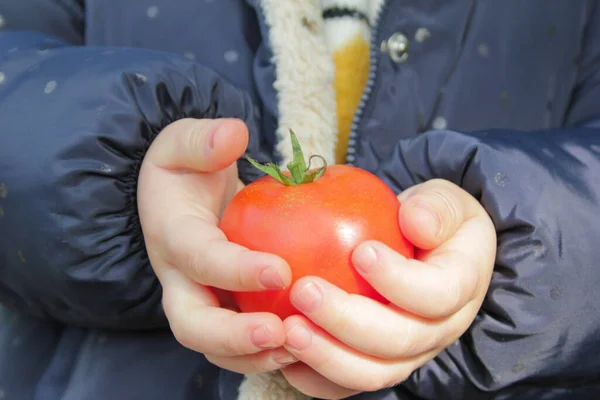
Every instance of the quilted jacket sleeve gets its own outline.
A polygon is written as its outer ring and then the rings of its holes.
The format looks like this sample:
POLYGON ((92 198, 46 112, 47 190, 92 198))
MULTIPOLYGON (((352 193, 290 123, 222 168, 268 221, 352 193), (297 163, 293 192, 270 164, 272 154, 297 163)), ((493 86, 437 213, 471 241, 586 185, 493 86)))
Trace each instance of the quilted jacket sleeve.
POLYGON ((456 398, 480 398, 481 391, 503 393, 499 398, 526 398, 528 382, 543 382, 547 388, 577 386, 583 391, 588 383, 598 385, 597 376, 600 366, 599 313, 600 257, 598 216, 600 212, 600 129, 581 128, 539 132, 490 131, 486 133, 470 134, 448 131, 430 132, 414 140, 401 143, 396 150, 396 159, 405 161, 403 166, 388 162, 380 172, 397 191, 432 177, 447 179, 459 185, 479 199, 492 218, 498 233, 498 255, 491 285, 480 313, 467 333, 430 363, 415 372, 403 385, 423 399, 456 398))
POLYGON ((492 218, 498 233, 498 254, 491 286, 479 315, 465 335, 398 387, 401 399, 451 399, 487 398, 494 399, 595 398, 600 389, 598 374, 600 370, 600 245, 600 7, 596 7, 596 13, 588 30, 588 39, 579 77, 579 84, 573 94, 572 103, 563 128, 549 131, 521 132, 498 130, 471 133, 432 131, 413 139, 399 142, 392 158, 382 165, 379 173, 398 191, 433 177, 445 178, 459 185, 479 199, 492 218))
MULTIPOLYGON (((151 142, 166 124, 185 117, 200 118, 236 117, 245 121, 251 133, 249 153, 265 161, 260 149, 250 98, 213 72, 185 58, 161 52, 127 48, 101 48, 72 46, 41 31, 8 31, 0 34, 0 302, 31 314, 82 326, 143 329, 167 325, 161 307, 161 289, 148 261, 136 208, 136 189, 138 169, 151 142)), ((240 170, 244 181, 252 180, 252 168, 240 161, 240 170)))

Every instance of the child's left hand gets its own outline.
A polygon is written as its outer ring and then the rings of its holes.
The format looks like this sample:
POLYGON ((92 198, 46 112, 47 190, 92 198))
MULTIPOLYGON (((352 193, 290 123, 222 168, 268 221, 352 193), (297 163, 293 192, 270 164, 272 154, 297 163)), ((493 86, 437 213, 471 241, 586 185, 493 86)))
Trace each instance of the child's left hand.
POLYGON ((399 219, 403 233, 418 249, 413 260, 409 260, 378 242, 362 243, 353 254, 353 262, 360 274, 392 303, 387 306, 361 296, 351 295, 319 278, 309 277, 298 280, 291 292, 292 303, 306 316, 292 316, 284 322, 287 332, 286 348, 300 361, 282 370, 291 384, 307 395, 320 398, 343 398, 362 391, 373 391, 394 385, 406 379, 413 371, 432 359, 446 347, 455 342, 468 328, 478 312, 491 280, 496 251, 496 235, 493 223, 479 202, 458 186, 444 180, 432 180, 409 189, 398 196, 402 204, 399 219))

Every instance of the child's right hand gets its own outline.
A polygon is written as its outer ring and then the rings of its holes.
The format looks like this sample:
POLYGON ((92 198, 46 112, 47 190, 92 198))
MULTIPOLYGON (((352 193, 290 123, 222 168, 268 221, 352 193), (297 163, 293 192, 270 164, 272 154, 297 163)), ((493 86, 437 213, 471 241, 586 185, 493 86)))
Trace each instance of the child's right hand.
POLYGON ((210 361, 224 368, 241 373, 252 373, 278 369, 296 360, 282 346, 286 339, 282 321, 276 315, 265 313, 239 313, 227 308, 225 290, 256 291, 290 285, 291 271, 285 261, 274 255, 251 251, 228 241, 217 225, 221 212, 242 185, 238 178, 236 161, 245 152, 248 141, 248 130, 241 121, 228 119, 206 120, 185 119, 175 122, 164 129, 153 142, 142 164, 138 186, 139 214, 150 262, 163 287, 163 307, 175 337, 183 346, 205 354, 210 361))

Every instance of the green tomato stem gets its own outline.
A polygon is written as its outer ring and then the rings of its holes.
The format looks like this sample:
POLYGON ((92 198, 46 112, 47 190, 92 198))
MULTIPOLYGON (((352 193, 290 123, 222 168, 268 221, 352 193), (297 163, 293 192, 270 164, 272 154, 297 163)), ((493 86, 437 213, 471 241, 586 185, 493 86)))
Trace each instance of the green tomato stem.
POLYGON ((272 177, 281 183, 286 186, 294 186, 302 184, 312 183, 318 180, 325 172, 327 168, 327 163, 323 156, 318 155, 314 155, 309 158, 309 162, 307 167, 304 155, 296 135, 293 130, 290 131, 293 153, 293 160, 286 165, 290 173, 290 177, 286 176, 277 165, 270 163, 264 165, 259 163, 255 160, 247 156, 246 158, 253 166, 272 177), (323 166, 313 171, 309 171, 313 158, 318 158, 322 160, 323 166))

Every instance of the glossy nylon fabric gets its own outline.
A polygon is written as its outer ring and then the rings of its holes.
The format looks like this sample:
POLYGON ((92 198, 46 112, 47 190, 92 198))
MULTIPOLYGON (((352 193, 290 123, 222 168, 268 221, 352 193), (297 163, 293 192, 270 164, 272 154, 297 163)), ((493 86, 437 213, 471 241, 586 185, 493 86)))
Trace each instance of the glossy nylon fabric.
MULTIPOLYGON (((71 1, 25 0, 18 2, 1 1, 0 73, 0 300, 5 306, 0 317, 0 393, 8 398, 45 400, 148 399, 233 399, 241 376, 211 367, 203 357, 180 347, 170 335, 160 304, 160 288, 147 260, 136 211, 136 173, 150 142, 166 124, 184 117, 239 117, 248 124, 252 135, 248 153, 261 161, 273 160, 274 130, 278 119, 274 67, 263 14, 255 2, 180 0, 133 1, 89 0, 84 7, 71 1)), ((377 173, 397 192, 436 176, 454 181, 481 200, 497 226, 499 243, 497 265, 485 305, 468 333, 394 389, 358 396, 363 399, 553 399, 596 398, 600 390, 599 245, 600 171, 600 8, 594 1, 568 1, 550 5, 540 0, 506 6, 504 1, 475 2, 462 0, 435 3, 418 1, 389 2, 375 41, 385 40, 396 31, 412 37, 408 62, 396 65, 386 54, 378 54, 378 72, 358 130, 356 165, 377 173), (426 28, 431 36, 423 42, 412 39, 419 28, 426 28)), ((248 183, 259 176, 244 162, 240 162, 241 177, 248 183)))

